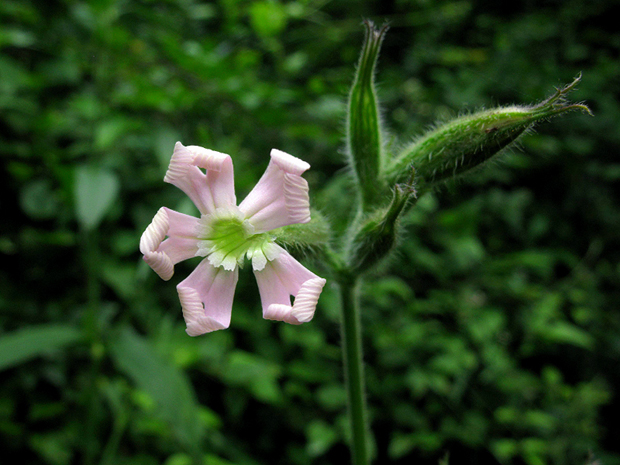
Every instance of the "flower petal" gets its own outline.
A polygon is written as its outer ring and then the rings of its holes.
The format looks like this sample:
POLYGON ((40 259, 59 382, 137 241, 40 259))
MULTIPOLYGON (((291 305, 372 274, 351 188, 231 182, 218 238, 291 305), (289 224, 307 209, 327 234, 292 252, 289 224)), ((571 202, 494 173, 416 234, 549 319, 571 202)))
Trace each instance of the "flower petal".
POLYGON ((236 198, 234 192, 234 185, 232 160, 230 156, 222 153, 196 146, 185 147, 177 141, 164 181, 173 184, 188 195, 202 214, 212 213, 216 208, 236 205, 236 198), (200 168, 206 169, 205 175, 200 168))
POLYGON ((268 231, 279 227, 297 223, 307 223, 310 219, 308 188, 307 181, 300 175, 309 168, 309 164, 291 155, 273 148, 271 154, 271 160, 265 172, 254 188, 239 206, 255 228, 257 233, 268 231))
POLYGON ((177 289, 182 307, 183 314, 187 327, 186 332, 191 336, 197 336, 205 333, 227 328, 230 324, 233 300, 238 277, 238 269, 227 271, 220 267, 215 268, 205 258, 185 280, 178 284, 177 289))
POLYGON ((195 236, 195 231, 200 221, 196 218, 162 207, 157 213, 143 234, 140 241, 140 250, 143 254, 146 262, 161 278, 167 281, 173 276, 175 264, 192 257, 197 253, 199 240, 195 236), (166 236, 170 237, 164 240, 166 236))
POLYGON ((318 300, 326 280, 317 276, 304 267, 281 247, 275 246, 281 249, 277 258, 267 263, 263 270, 254 271, 259 288, 263 310, 263 318, 282 321, 293 324, 298 324, 310 321, 313 318, 318 300), (293 305, 291 305, 291 295, 295 298, 293 305))

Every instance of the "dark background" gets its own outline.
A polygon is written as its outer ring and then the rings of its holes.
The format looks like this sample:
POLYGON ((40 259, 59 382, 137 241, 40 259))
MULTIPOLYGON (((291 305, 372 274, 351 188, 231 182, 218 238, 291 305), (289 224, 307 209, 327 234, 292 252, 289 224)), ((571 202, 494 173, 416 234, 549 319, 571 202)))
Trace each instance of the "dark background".
MULTIPOLYGON (((257 289, 249 269, 241 272, 230 329, 196 338, 186 336, 175 286, 197 263, 179 264, 171 281, 164 283, 140 261, 139 237, 161 205, 191 213, 193 207, 180 191, 162 181, 175 140, 211 148, 233 156, 237 197, 241 200, 264 171, 272 146, 308 160, 312 203, 337 225, 335 198, 351 202, 342 177, 346 98, 363 35, 362 18, 391 23, 379 62, 378 80, 389 151, 440 121, 481 108, 539 101, 583 72, 583 80, 571 98, 587 102, 596 117, 573 113, 540 126, 497 164, 422 198, 404 222, 407 233, 396 256, 363 285, 363 317, 370 414, 378 464, 620 464, 618 389, 620 385, 619 143, 620 39, 615 1, 294 1, 40 1, 0 1, 0 380, 0 447, 3 463, 184 465, 203 459, 208 465, 251 464, 347 464, 345 401, 340 357, 337 296, 330 280, 312 323, 296 327, 262 320, 257 289)), ((320 261, 306 263, 315 273, 330 278, 320 261)))

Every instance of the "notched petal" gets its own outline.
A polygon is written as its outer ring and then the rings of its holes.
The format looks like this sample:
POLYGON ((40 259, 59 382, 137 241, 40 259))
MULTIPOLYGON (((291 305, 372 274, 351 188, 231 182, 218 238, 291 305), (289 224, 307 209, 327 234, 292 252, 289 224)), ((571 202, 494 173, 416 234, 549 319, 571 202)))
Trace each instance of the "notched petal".
POLYGON ((196 289, 179 287, 178 290, 179 299, 181 303, 183 315, 187 326, 186 331, 189 336, 198 336, 210 332, 227 328, 229 326, 218 321, 213 318, 206 315, 204 306, 196 289))
POLYGON ((298 321, 302 323, 310 321, 313 318, 319 298, 326 281, 325 279, 316 277, 307 281, 303 284, 295 297, 295 300, 290 314, 298 321))
POLYGON ((198 249, 198 239, 191 236, 198 222, 196 218, 162 207, 157 213, 143 234, 140 241, 140 250, 143 254, 145 262, 164 280, 169 280, 174 272, 174 265, 179 262, 195 256, 198 249))
POLYGON ((293 224, 306 223, 310 221, 309 187, 307 182, 303 177, 289 174, 284 175, 284 196, 289 224, 293 224))
POLYGON ((233 169, 232 160, 229 155, 196 146, 185 146, 177 141, 164 181, 173 184, 188 195, 202 214, 212 213, 216 208, 232 206, 236 204, 234 189, 233 169), (206 169, 206 174, 202 172, 200 168, 206 169))
POLYGON ((188 148, 194 155, 194 164, 197 166, 206 170, 206 184, 208 188, 202 192, 203 201, 210 211, 215 209, 236 206, 236 198, 234 190, 234 177, 232 160, 230 156, 226 154, 212 150, 197 146, 189 146, 188 148))
POLYGON ((273 149, 271 153, 271 161, 265 172, 257 184, 244 200, 239 207, 247 216, 258 232, 265 232, 279 227, 297 223, 305 223, 310 221, 310 214, 308 188, 308 182, 300 176, 305 171, 311 166, 307 163, 280 150, 273 149))
POLYGON ((301 324, 311 321, 314 315, 319 298, 326 281, 324 278, 315 278, 305 282, 301 287, 294 299, 293 305, 279 304, 272 304, 268 306, 263 315, 265 319, 283 321, 292 324, 301 324))
POLYGON ((154 251, 155 252, 148 252, 144 255, 143 259, 164 281, 168 281, 172 277, 174 273, 174 265, 171 259, 166 253, 154 251))
POLYGON ((176 142, 169 166, 164 178, 165 182, 177 185, 176 183, 181 182, 186 176, 188 171, 193 165, 194 158, 195 154, 186 147, 180 142, 176 142))
POLYGON ((169 220, 166 209, 165 207, 160 208, 150 224, 142 235, 140 241, 140 250, 143 255, 156 250, 167 235, 169 227, 169 220))
POLYGON ((190 275, 177 286, 179 296, 185 321, 187 326, 187 333, 191 336, 197 336, 205 333, 227 328, 230 324, 233 300, 236 285, 238 278, 238 270, 226 271, 221 268, 214 268, 207 260, 203 260, 190 275))
POLYGON ((193 164, 206 170, 221 171, 223 166, 226 161, 231 160, 230 156, 226 154, 198 146, 192 146, 194 145, 185 147, 193 154, 193 164))
POLYGON ((272 304, 264 311, 263 316, 266 319, 276 321, 282 321, 291 324, 298 325, 302 324, 292 314, 292 308, 290 305, 280 304, 272 304))
POLYGON ((255 271, 263 308, 263 316, 267 319, 282 321, 293 324, 298 324, 310 321, 314 315, 319 298, 326 281, 308 270, 283 249, 280 248, 280 255, 274 260, 268 263, 263 270, 255 271), (291 297, 295 298, 291 304, 291 297))
POLYGON ((144 254, 143 259, 162 279, 166 281, 170 279, 174 272, 174 265, 171 259, 165 252, 157 251, 168 233, 169 227, 169 219, 166 208, 161 207, 141 237, 140 242, 140 251, 144 254))
POLYGON ((306 162, 285 152, 281 151, 277 149, 272 149, 270 155, 273 162, 277 164, 280 169, 286 172, 299 176, 304 172, 310 168, 310 165, 306 162))

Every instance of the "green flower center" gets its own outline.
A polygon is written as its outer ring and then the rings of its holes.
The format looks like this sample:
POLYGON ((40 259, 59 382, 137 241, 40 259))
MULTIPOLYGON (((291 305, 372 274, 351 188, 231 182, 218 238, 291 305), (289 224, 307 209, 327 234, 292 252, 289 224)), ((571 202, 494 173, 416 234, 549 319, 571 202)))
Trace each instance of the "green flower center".
POLYGON ((275 259, 279 253, 279 249, 267 233, 254 233, 255 228, 237 207, 231 207, 224 209, 217 209, 214 213, 202 216, 197 237, 200 239, 196 255, 207 257, 210 263, 215 267, 222 266, 225 270, 232 271, 237 266, 242 267, 246 257, 252 261, 253 269, 259 271, 263 269, 268 261, 275 259))

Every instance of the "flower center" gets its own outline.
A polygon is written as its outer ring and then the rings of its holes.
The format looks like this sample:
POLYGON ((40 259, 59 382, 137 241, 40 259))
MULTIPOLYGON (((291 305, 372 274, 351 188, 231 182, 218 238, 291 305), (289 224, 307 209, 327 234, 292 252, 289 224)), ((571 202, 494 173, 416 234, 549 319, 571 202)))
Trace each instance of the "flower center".
POLYGON ((245 256, 252 261, 253 270, 259 271, 263 269, 268 261, 275 259, 279 254, 279 249, 268 234, 264 233, 254 234, 254 228, 250 222, 237 207, 217 208, 212 214, 204 215, 200 218, 197 234, 199 241, 196 255, 207 257, 210 263, 215 267, 222 266, 225 270, 232 271, 237 266, 242 267, 245 256))

